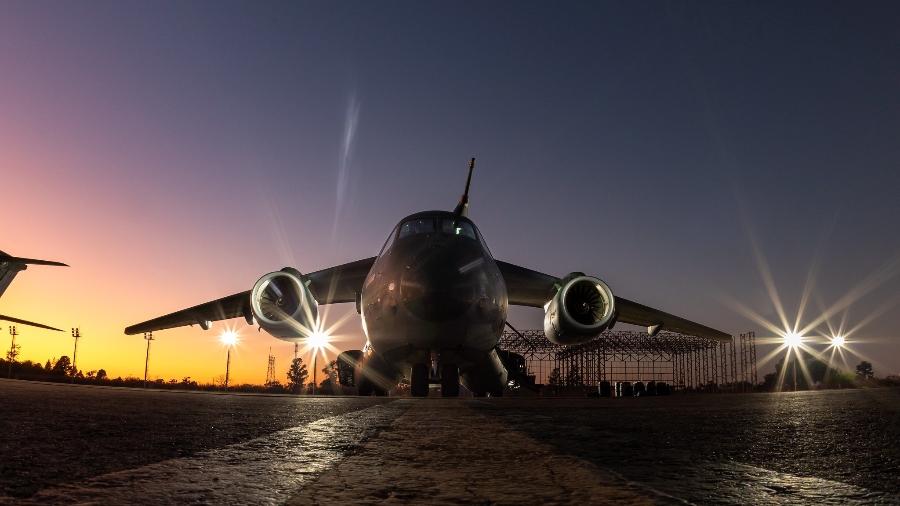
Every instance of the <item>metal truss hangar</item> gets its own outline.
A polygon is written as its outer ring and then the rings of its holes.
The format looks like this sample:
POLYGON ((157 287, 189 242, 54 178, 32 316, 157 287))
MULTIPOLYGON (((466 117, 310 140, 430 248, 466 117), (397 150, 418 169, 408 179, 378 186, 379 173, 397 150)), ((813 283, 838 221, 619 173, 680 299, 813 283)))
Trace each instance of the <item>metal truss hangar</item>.
POLYGON ((609 331, 590 341, 581 344, 568 346, 557 345, 549 341, 542 330, 527 330, 518 332, 506 332, 502 335, 499 346, 501 350, 521 355, 525 361, 525 374, 536 383, 546 383, 553 374, 561 386, 574 387, 582 386, 595 387, 602 381, 617 382, 664 382, 681 391, 750 391, 758 383, 755 338, 753 331, 740 335, 738 341, 722 342, 665 331, 653 336, 638 331, 609 331))

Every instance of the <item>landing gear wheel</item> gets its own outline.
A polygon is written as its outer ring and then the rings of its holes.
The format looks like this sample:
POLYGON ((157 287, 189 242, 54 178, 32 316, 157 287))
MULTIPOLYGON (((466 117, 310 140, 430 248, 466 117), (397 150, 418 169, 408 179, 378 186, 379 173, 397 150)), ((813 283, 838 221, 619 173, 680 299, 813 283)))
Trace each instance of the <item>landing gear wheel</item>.
POLYGON ((371 396, 375 388, 374 384, 367 378, 364 375, 360 374, 358 380, 358 396, 371 396))
POLYGON ((414 364, 411 371, 410 385, 411 395, 415 397, 427 397, 428 393, 429 385, 428 365, 424 364, 414 364))
POLYGON ((442 397, 458 397, 460 392, 459 383, 459 370, 455 364, 443 364, 441 368, 441 393, 442 397))

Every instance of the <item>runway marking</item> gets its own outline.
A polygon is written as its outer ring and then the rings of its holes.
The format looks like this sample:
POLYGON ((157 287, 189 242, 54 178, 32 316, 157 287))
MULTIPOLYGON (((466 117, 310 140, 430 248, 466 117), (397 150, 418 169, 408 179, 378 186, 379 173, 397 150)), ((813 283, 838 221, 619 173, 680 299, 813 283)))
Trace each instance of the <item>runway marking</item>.
POLYGON ((387 426, 407 409, 409 401, 399 400, 393 402, 319 420, 240 443, 199 453, 193 456, 168 460, 136 468, 94 477, 82 482, 65 484, 42 490, 25 501, 36 503, 60 502, 120 504, 180 504, 190 502, 225 504, 281 504, 302 486, 336 464, 365 440, 387 426))

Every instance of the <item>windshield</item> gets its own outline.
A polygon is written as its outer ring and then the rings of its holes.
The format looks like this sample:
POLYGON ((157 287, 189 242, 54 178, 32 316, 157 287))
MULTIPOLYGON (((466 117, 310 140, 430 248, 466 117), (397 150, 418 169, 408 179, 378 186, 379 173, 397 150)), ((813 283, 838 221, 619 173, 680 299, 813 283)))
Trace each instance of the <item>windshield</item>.
POLYGON ((399 238, 400 239, 413 235, 434 233, 435 229, 434 222, 434 218, 429 217, 423 218, 405 221, 400 227, 399 238))
POLYGON ((450 234, 462 236, 477 240, 476 234, 471 224, 467 222, 450 219, 441 219, 441 232, 450 234))
POLYGON ((388 237, 379 254, 380 255, 386 251, 390 249, 397 235, 397 226, 391 232, 388 237))
POLYGON ((487 246, 482 237, 473 224, 467 220, 450 217, 438 216, 431 216, 412 219, 402 222, 399 226, 399 232, 393 233, 385 245, 383 251, 389 249, 393 241, 395 234, 397 239, 401 239, 415 235, 439 233, 458 236, 477 241, 481 243, 485 250, 489 251, 487 246))

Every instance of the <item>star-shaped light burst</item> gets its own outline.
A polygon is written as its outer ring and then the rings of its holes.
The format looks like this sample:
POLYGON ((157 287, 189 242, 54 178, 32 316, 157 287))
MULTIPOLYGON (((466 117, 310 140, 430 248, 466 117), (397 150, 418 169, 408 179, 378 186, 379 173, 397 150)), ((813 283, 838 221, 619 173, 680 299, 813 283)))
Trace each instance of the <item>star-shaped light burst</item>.
POLYGON ((219 339, 221 343, 227 347, 234 347, 238 342, 238 334, 236 330, 231 329, 227 329, 221 334, 219 339))
MULTIPOLYGON (((801 355, 805 353, 814 357, 834 368, 850 369, 843 353, 848 352, 859 359, 871 361, 859 353, 850 349, 850 345, 863 340, 850 338, 864 326, 894 307, 900 300, 900 296, 885 301, 850 329, 845 331, 849 307, 900 272, 900 256, 894 257, 848 290, 830 306, 819 303, 819 312, 810 319, 808 323, 803 323, 806 310, 814 294, 815 277, 818 261, 818 253, 814 258, 809 269, 793 323, 789 319, 779 294, 770 268, 749 226, 748 233, 759 273, 778 318, 778 323, 770 321, 757 312, 733 298, 726 297, 726 303, 738 312, 771 332, 769 336, 759 337, 758 343, 777 346, 757 363, 760 368, 777 357, 784 356, 783 364, 788 365, 794 356, 809 385, 813 380, 801 355), (830 356, 813 349, 811 343, 827 344, 826 352, 830 351, 830 356), (836 329, 830 320, 841 313, 841 324, 836 329), (843 366, 838 366, 835 360, 836 353, 840 357, 843 366), (824 325, 828 327, 827 333, 815 330, 824 325)), ((779 372, 777 389, 781 391, 787 366, 779 372)))
POLYGON ((338 354, 341 350, 332 343, 343 341, 342 337, 334 333, 351 315, 350 313, 346 314, 330 325, 326 325, 327 313, 323 313, 320 318, 311 329, 304 328, 302 333, 305 337, 298 339, 303 353, 309 354, 312 359, 319 355, 326 359, 328 353, 338 354))

